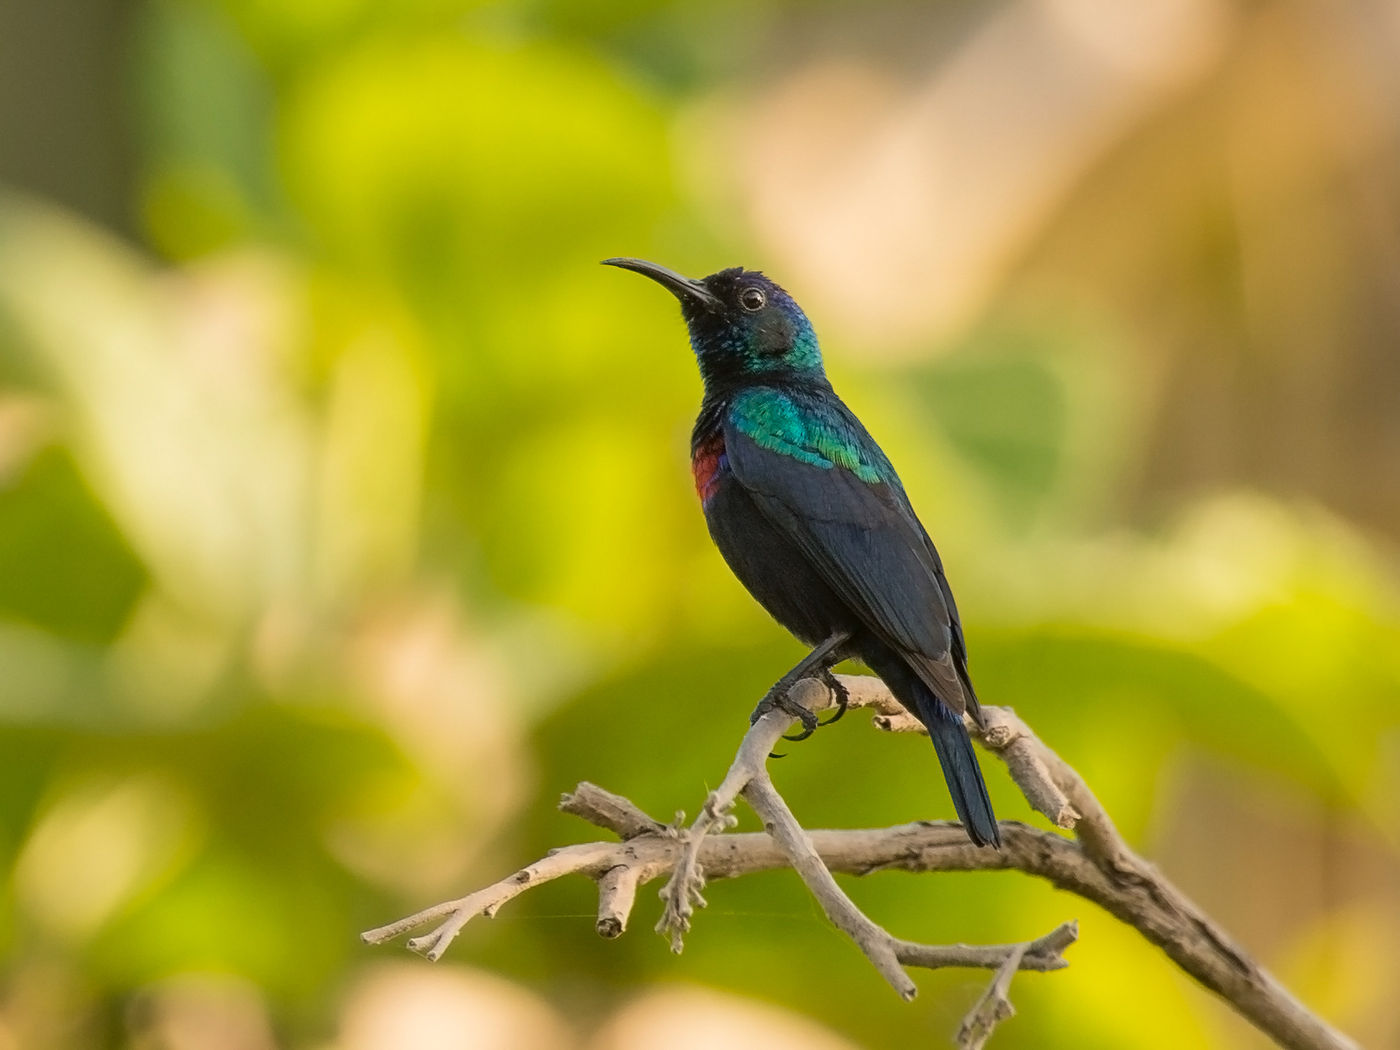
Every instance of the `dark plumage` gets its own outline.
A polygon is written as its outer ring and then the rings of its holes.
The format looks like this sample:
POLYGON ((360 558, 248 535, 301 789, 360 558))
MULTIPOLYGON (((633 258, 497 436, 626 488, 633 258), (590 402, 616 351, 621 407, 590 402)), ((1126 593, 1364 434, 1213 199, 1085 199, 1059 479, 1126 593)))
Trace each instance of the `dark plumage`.
POLYGON ((975 844, 1000 845, 997 825, 961 714, 980 720, 980 710, 967 670, 967 653, 957 609, 939 555, 917 517, 891 464, 854 414, 836 395, 824 373, 816 337, 805 314, 786 292, 760 273, 732 268, 696 281, 640 259, 609 259, 606 263, 642 273, 671 290, 679 298, 706 389, 692 440, 692 469, 712 538, 736 576, 770 614, 815 651, 774 686, 764 704, 784 704, 787 688, 801 676, 824 675, 841 659, 854 656, 870 667, 929 730, 959 816, 975 844))

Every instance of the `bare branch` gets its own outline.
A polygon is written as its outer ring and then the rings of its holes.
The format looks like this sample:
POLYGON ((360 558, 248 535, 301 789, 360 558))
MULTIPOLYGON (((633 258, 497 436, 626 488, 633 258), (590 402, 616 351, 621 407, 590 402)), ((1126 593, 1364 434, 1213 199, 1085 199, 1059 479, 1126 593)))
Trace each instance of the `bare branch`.
MULTIPOLYGON (((693 908, 706 903, 702 894, 706 878, 698 859, 702 844, 711 831, 733 823, 729 814, 739 794, 758 778, 766 779, 766 763, 769 755, 793 721, 792 717, 774 709, 758 719, 744 736, 734 760, 721 783, 707 798, 698 817, 684 835, 680 859, 660 894, 666 905, 655 929, 669 938, 672 952, 682 951, 684 934, 689 930, 693 908)), ((796 683, 790 694, 793 700, 812 709, 826 706, 829 696, 827 688, 816 680, 806 679, 796 683)))
POLYGON ((1018 945, 997 971, 987 989, 962 1021, 956 1039, 959 1050, 982 1050, 997 1025, 1015 1014, 1008 996, 1010 982, 1018 968, 1027 949, 1027 945, 1018 945))
POLYGON ((894 941, 897 957, 902 964, 929 969, 948 968, 973 968, 1000 969, 1014 952, 1018 953, 1018 968, 1024 970, 1049 971, 1063 968, 1068 965, 1062 953, 1078 939, 1078 923, 1070 920, 1035 941, 1018 944, 975 946, 961 945, 931 946, 900 940, 894 941))
POLYGON ((563 794, 558 806, 561 811, 581 817, 589 822, 612 831, 625 840, 645 834, 662 834, 667 827, 652 819, 629 800, 584 781, 578 785, 573 792, 563 794))
MULTIPOLYGON (((964 1021, 959 1047, 981 1048, 997 1022, 1009 1015, 1008 986, 1016 970, 1052 970, 1068 965, 1062 955, 1078 934, 1070 922, 1036 940, 1018 944, 974 947, 922 945, 896 939, 860 913, 831 877, 833 871, 860 875, 891 868, 917 872, 1015 869, 1039 877, 1101 906, 1161 948, 1177 964, 1287 1050, 1357 1050, 1354 1043, 1304 1007, 1159 872, 1130 849, 1087 784, 1008 708, 984 707, 985 730, 970 726, 987 749, 1001 758, 1030 804, 1058 827, 1074 828, 1075 841, 1013 821, 1001 821, 1002 849, 975 848, 956 822, 922 822, 879 829, 804 831, 768 778, 765 757, 791 723, 787 716, 772 711, 750 727, 725 778, 689 828, 662 825, 627 800, 583 782, 560 806, 625 840, 565 847, 494 885, 362 935, 373 944, 439 920, 431 933, 409 941, 409 947, 436 959, 471 917, 488 915, 529 887, 574 872, 599 882, 599 933, 612 938, 624 931, 638 886, 667 874, 661 929, 679 946, 706 879, 729 878, 785 866, 797 870, 834 924, 847 933, 902 996, 911 997, 914 986, 901 967, 979 967, 996 971, 988 990, 964 1021), (765 832, 709 834, 732 823, 730 810, 741 793, 764 821, 765 832)), ((905 732, 919 728, 876 678, 842 676, 851 706, 872 708, 879 728, 905 732)), ((829 692, 816 681, 804 681, 792 696, 815 711, 831 704, 829 692)))
POLYGON ((624 932, 634 903, 642 871, 637 864, 620 864, 610 869, 598 879, 599 891, 599 907, 596 925, 597 932, 606 939, 612 939, 624 932))
POLYGON ((892 937, 862 913, 839 887, 810 840, 765 774, 754 777, 744 789, 745 796, 763 820, 766 831, 781 848, 789 861, 822 907, 828 919, 855 942, 876 969, 907 1002, 915 997, 917 989, 900 964, 892 937))
POLYGON ((478 916, 492 917, 501 906, 528 889, 567 874, 593 870, 616 850, 615 844, 600 842, 562 848, 490 886, 457 900, 442 903, 390 924, 364 933, 361 938, 369 943, 380 943, 439 918, 448 918, 430 934, 408 940, 408 948, 436 961, 468 921, 478 916))

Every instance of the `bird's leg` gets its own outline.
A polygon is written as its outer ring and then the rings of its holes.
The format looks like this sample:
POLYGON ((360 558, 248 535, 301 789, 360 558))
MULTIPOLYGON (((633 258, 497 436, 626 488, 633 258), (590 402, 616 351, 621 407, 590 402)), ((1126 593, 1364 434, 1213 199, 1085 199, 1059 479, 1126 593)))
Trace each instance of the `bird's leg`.
POLYGON ((824 726, 832 724, 841 719, 847 711, 849 700, 849 691, 832 672, 830 667, 824 667, 819 676, 820 680, 826 685, 835 698, 836 708, 835 712, 828 718, 819 722, 818 726, 824 726))
POLYGON ((809 737, 818 725, 817 716, 806 707, 791 700, 789 692, 798 681, 815 675, 829 684, 831 666, 843 659, 841 650, 850 638, 849 632, 837 632, 816 647, 772 686, 751 714, 751 724, 768 712, 776 708, 801 721, 803 728, 801 733, 785 738, 796 741, 809 737))

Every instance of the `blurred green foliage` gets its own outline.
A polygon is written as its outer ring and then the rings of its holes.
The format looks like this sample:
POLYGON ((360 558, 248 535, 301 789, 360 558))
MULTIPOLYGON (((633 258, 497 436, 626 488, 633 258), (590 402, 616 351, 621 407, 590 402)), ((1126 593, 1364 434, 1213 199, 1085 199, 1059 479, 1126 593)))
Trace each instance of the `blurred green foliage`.
MULTIPOLYGON (((354 932, 473 885, 590 832, 551 809, 558 792, 591 778, 667 820, 722 773, 754 699, 799 653, 733 582, 707 541, 684 463, 698 385, 671 302, 595 265, 611 254, 649 255, 696 274, 766 254, 732 198, 696 189, 696 138, 725 157, 708 105, 761 84, 790 39, 826 41, 838 16, 824 6, 216 0, 143 0, 123 40, 139 244, 19 191, 0 196, 0 844, 7 864, 0 921, 0 1047, 199 1047, 164 1028, 186 998, 266 1034, 236 1045, 378 1047, 353 1019, 385 952, 359 946, 354 932), (180 982, 194 974, 254 990, 222 999, 180 982)), ((1183 493, 1153 474, 1149 421, 1169 396, 1147 327, 1169 327, 1171 310, 1119 315, 1099 302, 1053 309, 1007 277, 974 322, 908 351, 868 352, 840 330, 825 345, 837 384, 884 442, 951 567, 983 697, 1015 706, 1098 790, 1126 834, 1331 1017, 1382 1038, 1400 1026, 1379 974, 1400 980, 1391 936, 1400 929, 1400 619, 1391 534, 1266 483, 1183 493)), ((714 885, 681 959, 647 932, 657 909, 648 892, 620 941, 594 936, 587 883, 543 886, 462 937, 443 966, 485 968, 536 992, 581 1033, 644 990, 683 980, 773 1001, 868 1047, 899 1045, 949 1034, 985 979, 967 972, 920 975, 921 1003, 907 1008, 824 922, 789 872, 714 885)), ((1078 916, 1084 933, 1067 972, 1017 980, 1019 1019, 995 1037, 1004 1048, 1240 1046, 1249 1035, 1138 937, 1086 904, 1016 875, 848 879, 856 900, 905 937, 935 941, 1020 940, 1078 916)), ((809 825, 861 826, 951 815, 926 743, 878 737, 852 720, 805 743, 777 770, 784 792, 809 825)), ((1144 263, 1208 318, 1228 280, 1144 263)), ((989 762, 993 801, 1004 818, 1037 819, 989 762)), ((824 303, 794 287, 822 328, 824 303)), ((1063 222, 1098 234, 1068 202, 1063 222)), ((960 4, 968 26, 995 12, 960 4)))

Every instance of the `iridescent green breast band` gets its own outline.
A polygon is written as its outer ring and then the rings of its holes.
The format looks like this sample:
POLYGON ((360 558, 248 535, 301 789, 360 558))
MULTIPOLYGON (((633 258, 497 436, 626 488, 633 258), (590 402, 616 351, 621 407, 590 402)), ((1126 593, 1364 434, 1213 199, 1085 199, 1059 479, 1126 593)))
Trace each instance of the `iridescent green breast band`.
POLYGON ((731 408, 731 417, 737 429, 762 447, 824 469, 844 468, 867 483, 889 482, 886 464, 873 461, 865 455, 853 435, 845 434, 840 419, 832 419, 816 411, 806 410, 789 396, 773 388, 758 387, 749 389, 738 395, 731 408))

